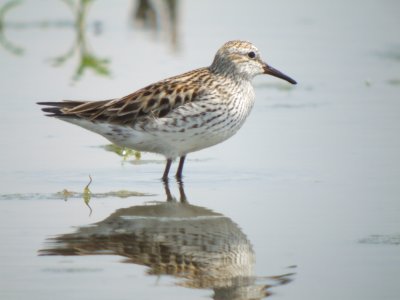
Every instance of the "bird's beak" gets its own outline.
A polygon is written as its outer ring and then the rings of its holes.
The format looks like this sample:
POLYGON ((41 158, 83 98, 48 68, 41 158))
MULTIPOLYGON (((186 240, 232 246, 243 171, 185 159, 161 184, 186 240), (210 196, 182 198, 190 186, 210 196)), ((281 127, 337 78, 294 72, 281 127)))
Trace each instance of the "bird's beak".
POLYGON ((292 84, 297 84, 297 82, 288 76, 284 74, 278 70, 270 66, 265 63, 264 63, 263 67, 264 71, 264 74, 268 74, 272 76, 280 78, 287 81, 292 84))

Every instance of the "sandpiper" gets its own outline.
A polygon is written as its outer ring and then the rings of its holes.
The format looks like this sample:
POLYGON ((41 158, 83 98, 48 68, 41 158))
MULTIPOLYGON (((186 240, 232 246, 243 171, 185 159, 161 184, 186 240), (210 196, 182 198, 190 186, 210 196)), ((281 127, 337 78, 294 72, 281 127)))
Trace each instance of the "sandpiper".
POLYGON ((162 154, 166 157, 166 164, 162 179, 167 180, 172 161, 180 156, 179 165, 176 174, 176 178, 181 179, 184 162, 187 154, 196 151, 221 143, 235 134, 243 124, 253 107, 255 96, 253 87, 251 82, 254 77, 261 74, 268 74, 285 80, 296 85, 296 81, 267 64, 262 60, 258 49, 251 42, 234 40, 226 43, 217 51, 211 66, 198 69, 151 84, 122 98, 99 101, 82 101, 66 100, 59 102, 39 102, 38 104, 48 106, 42 109, 47 115, 75 124, 101 135, 117 145, 134 149, 140 151, 162 154))

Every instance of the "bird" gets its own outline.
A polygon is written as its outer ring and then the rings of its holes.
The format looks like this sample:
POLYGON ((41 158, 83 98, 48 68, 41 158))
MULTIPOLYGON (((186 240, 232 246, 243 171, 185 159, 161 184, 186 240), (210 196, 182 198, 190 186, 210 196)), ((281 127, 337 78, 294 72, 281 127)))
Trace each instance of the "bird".
POLYGON ((163 155, 166 159, 162 180, 167 181, 171 165, 175 159, 180 158, 175 178, 181 180, 183 176, 183 167, 187 154, 216 145, 230 138, 241 128, 253 107, 255 99, 255 94, 252 81, 255 76, 265 74, 282 79, 292 84, 298 84, 295 80, 267 64, 261 57, 260 51, 251 42, 239 40, 233 40, 225 43, 218 50, 210 66, 200 68, 156 82, 123 97, 106 100, 89 101, 67 100, 55 102, 36 102, 44 106, 42 110, 47 115, 74 124, 101 135, 116 145, 134 149, 138 151, 155 153, 163 155))

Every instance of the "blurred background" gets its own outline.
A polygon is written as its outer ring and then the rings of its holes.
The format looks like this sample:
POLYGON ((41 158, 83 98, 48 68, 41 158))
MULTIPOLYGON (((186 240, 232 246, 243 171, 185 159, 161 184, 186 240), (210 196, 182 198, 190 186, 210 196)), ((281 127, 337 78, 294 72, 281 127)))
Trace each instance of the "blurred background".
POLYGON ((399 294, 400 262, 400 203, 400 101, 400 4, 397 0, 280 1, 78 0, 0 0, 0 99, 2 116, 0 120, 0 235, 4 245, 0 250, 0 299, 54 299, 55 292, 60 299, 199 299, 259 299, 269 296, 289 299, 397 299, 399 294), (252 113, 239 133, 223 144, 189 155, 185 168, 184 187, 174 182, 165 188, 160 180, 164 165, 164 157, 115 147, 103 138, 76 126, 43 116, 36 102, 69 99, 101 100, 124 96, 150 83, 197 68, 210 65, 218 47, 233 38, 252 41, 269 64, 298 81, 297 87, 275 78, 260 76, 255 79, 256 103, 252 113))

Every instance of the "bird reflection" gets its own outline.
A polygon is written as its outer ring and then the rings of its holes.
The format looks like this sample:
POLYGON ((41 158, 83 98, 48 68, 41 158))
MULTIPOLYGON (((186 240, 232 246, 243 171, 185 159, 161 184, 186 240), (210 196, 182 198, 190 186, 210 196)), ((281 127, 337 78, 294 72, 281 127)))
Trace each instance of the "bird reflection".
POLYGON ((132 14, 133 24, 138 27, 153 33, 157 38, 160 34, 161 37, 166 37, 171 46, 173 51, 177 51, 179 48, 179 36, 178 31, 179 27, 178 20, 178 0, 137 0, 132 14))
POLYGON ((189 204, 184 191, 183 183, 179 182, 180 197, 178 201, 171 193, 168 182, 164 183, 167 201, 134 206, 117 210, 104 220, 89 226, 79 227, 75 233, 61 235, 49 240, 50 248, 41 250, 40 255, 93 255, 116 254, 126 258, 124 262, 147 266, 149 275, 171 275, 180 279, 178 285, 191 288, 210 289, 214 291, 213 299, 260 299, 270 295, 269 287, 283 284, 290 281, 290 274, 268 278, 275 283, 271 285, 261 284, 259 279, 253 275, 255 256, 251 243, 239 227, 229 218, 219 213, 214 212, 207 208, 189 204))

